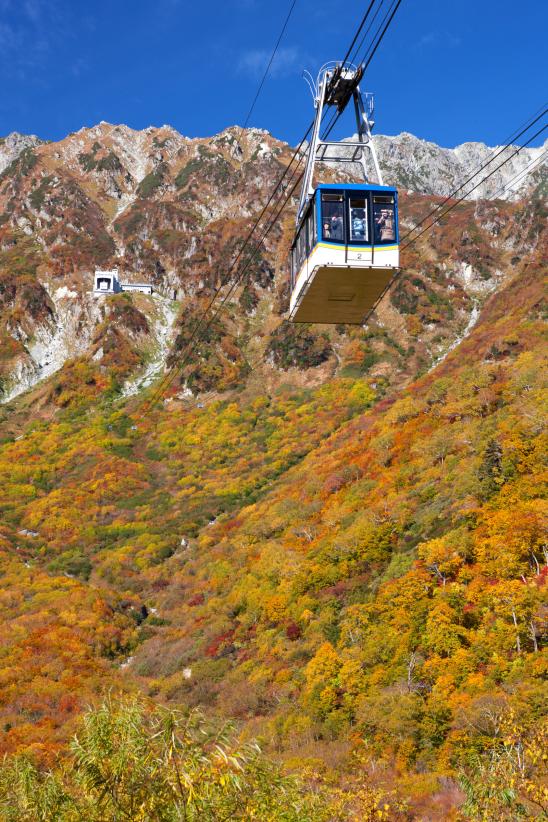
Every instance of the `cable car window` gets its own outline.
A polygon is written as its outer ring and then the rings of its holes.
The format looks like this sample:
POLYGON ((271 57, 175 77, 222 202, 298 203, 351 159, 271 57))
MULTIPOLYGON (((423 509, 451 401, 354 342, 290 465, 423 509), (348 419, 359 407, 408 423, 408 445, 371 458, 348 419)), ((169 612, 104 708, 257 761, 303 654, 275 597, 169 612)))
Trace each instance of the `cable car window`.
POLYGON ((322 196, 322 238, 341 242, 343 241, 344 199, 342 194, 332 194, 324 193, 322 196))
POLYGON ((316 242, 315 229, 315 213, 314 204, 312 204, 306 221, 307 223, 307 254, 309 254, 313 248, 316 242))
POLYGON ((363 242, 368 240, 367 205, 367 200, 363 197, 349 199, 349 211, 350 241, 363 242))
POLYGON ((374 195, 373 200, 373 212, 374 234, 375 243, 381 244, 384 243, 395 242, 396 237, 395 220, 394 195, 374 195))
POLYGON ((300 229, 297 240, 297 263, 299 269, 302 265, 306 256, 306 223, 303 223, 300 229))

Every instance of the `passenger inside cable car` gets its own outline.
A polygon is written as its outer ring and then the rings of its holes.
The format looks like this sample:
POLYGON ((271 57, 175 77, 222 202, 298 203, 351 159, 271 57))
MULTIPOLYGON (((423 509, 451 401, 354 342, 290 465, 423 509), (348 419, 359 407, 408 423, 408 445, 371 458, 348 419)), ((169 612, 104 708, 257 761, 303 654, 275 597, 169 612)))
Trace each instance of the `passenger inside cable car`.
POLYGON ((367 222, 366 213, 367 203, 364 198, 350 198, 350 241, 360 241, 364 242, 368 240, 367 231, 367 222))
POLYGON ((329 239, 341 242, 343 241, 343 232, 344 224, 343 220, 344 212, 344 199, 342 194, 332 194, 330 193, 325 195, 322 204, 323 239, 329 239))
POLYGON ((395 242, 395 230, 394 205, 388 197, 376 196, 373 199, 373 216, 375 235, 375 242, 381 243, 384 242, 395 242))

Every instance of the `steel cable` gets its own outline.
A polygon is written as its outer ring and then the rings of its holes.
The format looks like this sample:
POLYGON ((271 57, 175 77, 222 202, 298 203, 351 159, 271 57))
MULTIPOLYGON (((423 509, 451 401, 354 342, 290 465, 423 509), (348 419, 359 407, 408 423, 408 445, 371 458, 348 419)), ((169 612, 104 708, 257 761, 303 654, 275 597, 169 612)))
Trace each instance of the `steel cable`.
POLYGON ((457 194, 483 170, 489 166, 493 161, 512 146, 513 142, 530 130, 548 111, 546 107, 542 112, 518 132, 513 134, 505 145, 496 150, 496 154, 492 152, 492 156, 486 161, 473 173, 456 189, 451 193, 405 235, 401 239, 402 242, 413 233, 430 217, 439 210, 450 200, 457 194))
MULTIPOLYGON (((548 125, 545 125, 534 134, 522 145, 518 147, 510 156, 505 159, 494 169, 486 175, 464 195, 459 198, 446 209, 439 214, 430 224, 417 235, 407 243, 400 248, 404 250, 417 241, 420 236, 432 227, 442 218, 451 211, 465 199, 482 184, 494 174, 511 159, 518 154, 525 148, 544 131, 548 128, 548 125)), ((452 199, 451 195, 445 200, 452 199)))
POLYGON ((297 0, 293 0, 286 17, 282 28, 260 83, 245 120, 243 129, 247 128, 250 118, 269 72, 276 54, 292 14, 296 4, 297 0))
MULTIPOLYGON (((313 126, 312 122, 300 142, 282 176, 273 190, 259 217, 255 222, 223 281, 210 300, 196 325, 186 346, 182 361, 177 362, 162 379, 152 399, 143 403, 143 407, 150 408, 172 383, 176 374, 188 361, 186 351, 196 338, 208 313, 217 299, 222 288, 230 282, 230 277, 276 194, 295 159, 298 155, 313 126)), ((211 321, 205 325, 204 332, 207 331, 230 295, 240 282, 265 238, 272 229, 303 176, 302 172, 278 211, 274 216, 259 241, 252 250, 242 272, 236 278, 226 295, 222 298, 219 310, 215 312, 211 321)), ((378 41, 374 46, 373 51, 368 61, 368 65, 381 42, 402 0, 396 0, 392 5, 393 12, 378 41)), ((350 52, 362 29, 373 6, 373 0, 361 21, 360 25, 347 54, 350 52)), ((342 112, 338 112, 332 127, 334 126, 342 112)), ((381 25, 386 21, 390 8, 381 25)), ((302 157, 299 157, 298 166, 302 161, 302 157)), ((290 179, 294 176, 296 169, 290 179)))

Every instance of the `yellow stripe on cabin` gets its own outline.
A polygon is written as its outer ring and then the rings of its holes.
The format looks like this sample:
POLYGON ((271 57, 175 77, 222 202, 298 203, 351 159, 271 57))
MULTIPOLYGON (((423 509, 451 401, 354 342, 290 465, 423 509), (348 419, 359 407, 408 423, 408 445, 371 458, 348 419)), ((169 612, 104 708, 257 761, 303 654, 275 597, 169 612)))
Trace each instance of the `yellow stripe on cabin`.
POLYGON ((311 255, 317 246, 318 247, 342 250, 346 247, 350 253, 350 251, 366 251, 374 249, 375 253, 386 250, 387 251, 397 250, 400 245, 393 245, 357 246, 353 245, 346 246, 343 244, 331 244, 323 242, 319 242, 314 247, 310 253, 311 255))
MULTIPOLYGON (((296 286, 301 274, 305 269, 314 251, 319 247, 344 250, 346 245, 342 244, 336 245, 323 242, 318 242, 311 250, 295 277, 294 281, 296 286)), ((392 245, 390 246, 374 246, 375 254, 382 250, 389 251, 398 250, 400 245, 392 245)), ((373 246, 365 246, 361 247, 357 246, 348 246, 348 250, 363 251, 371 250, 373 246)), ((362 259, 360 262, 364 262, 362 259)))

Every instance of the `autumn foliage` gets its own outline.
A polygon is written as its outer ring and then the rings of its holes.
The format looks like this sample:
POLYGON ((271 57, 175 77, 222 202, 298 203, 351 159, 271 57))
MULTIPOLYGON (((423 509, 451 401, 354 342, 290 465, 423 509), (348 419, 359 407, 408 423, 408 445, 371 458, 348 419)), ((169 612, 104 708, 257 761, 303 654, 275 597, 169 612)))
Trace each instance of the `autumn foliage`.
MULTIPOLYGON (((147 334, 147 318, 127 299, 115 300, 93 343, 103 358, 74 357, 42 389, 40 414, 24 403, 3 410, 0 450, 0 750, 8 756, 1 774, 5 819, 126 818, 372 820, 543 819, 548 811, 544 722, 546 678, 546 362, 542 285, 545 243, 538 209, 465 203, 455 211, 453 223, 407 251, 406 271, 376 320, 363 329, 294 329, 271 315, 267 296, 273 268, 267 258, 258 262, 255 281, 230 304, 164 402, 148 404, 122 394, 123 381, 145 361, 135 340, 147 334), (476 264, 481 282, 473 297, 462 287, 462 267, 476 264), (211 730, 229 717, 237 726, 215 749, 211 730), (111 689, 144 696, 111 701, 82 715, 111 689), (473 308, 482 307, 478 322, 452 350, 473 308), (528 251, 514 255, 512 225, 518 226, 528 251), (492 223, 505 238, 498 246, 492 236, 492 223), (258 737, 266 757, 248 742, 258 737), (131 768, 116 757, 125 750, 131 768)), ((24 316, 49 323, 49 299, 37 280, 43 252, 11 228, 1 228, 0 308, 7 323, 24 316), (4 274, 17 269, 16 288, 4 274)), ((182 220, 192 199, 191 178, 182 165, 177 175, 177 208, 157 200, 170 175, 161 170, 141 188, 139 201, 117 223, 127 242, 147 219, 156 225, 166 252, 183 261, 184 228, 166 234, 162 219, 182 220)), ((207 261, 220 237, 233 248, 238 226, 218 223, 218 236, 203 241, 195 274, 211 289, 215 278, 207 261)), ((172 355, 175 363, 187 344, 196 306, 188 303, 172 355)), ((2 368, 21 352, 13 337, 0 338, 2 368)), ((419 219, 429 203, 402 196, 406 219, 419 219)), ((224 167, 202 152, 193 159, 220 181, 224 167)), ((131 252, 137 260, 152 259, 154 248, 141 238, 131 252)), ((113 163, 96 149, 82 163, 113 163)), ((74 264, 63 256, 69 237, 56 252, 60 268, 74 264)))

